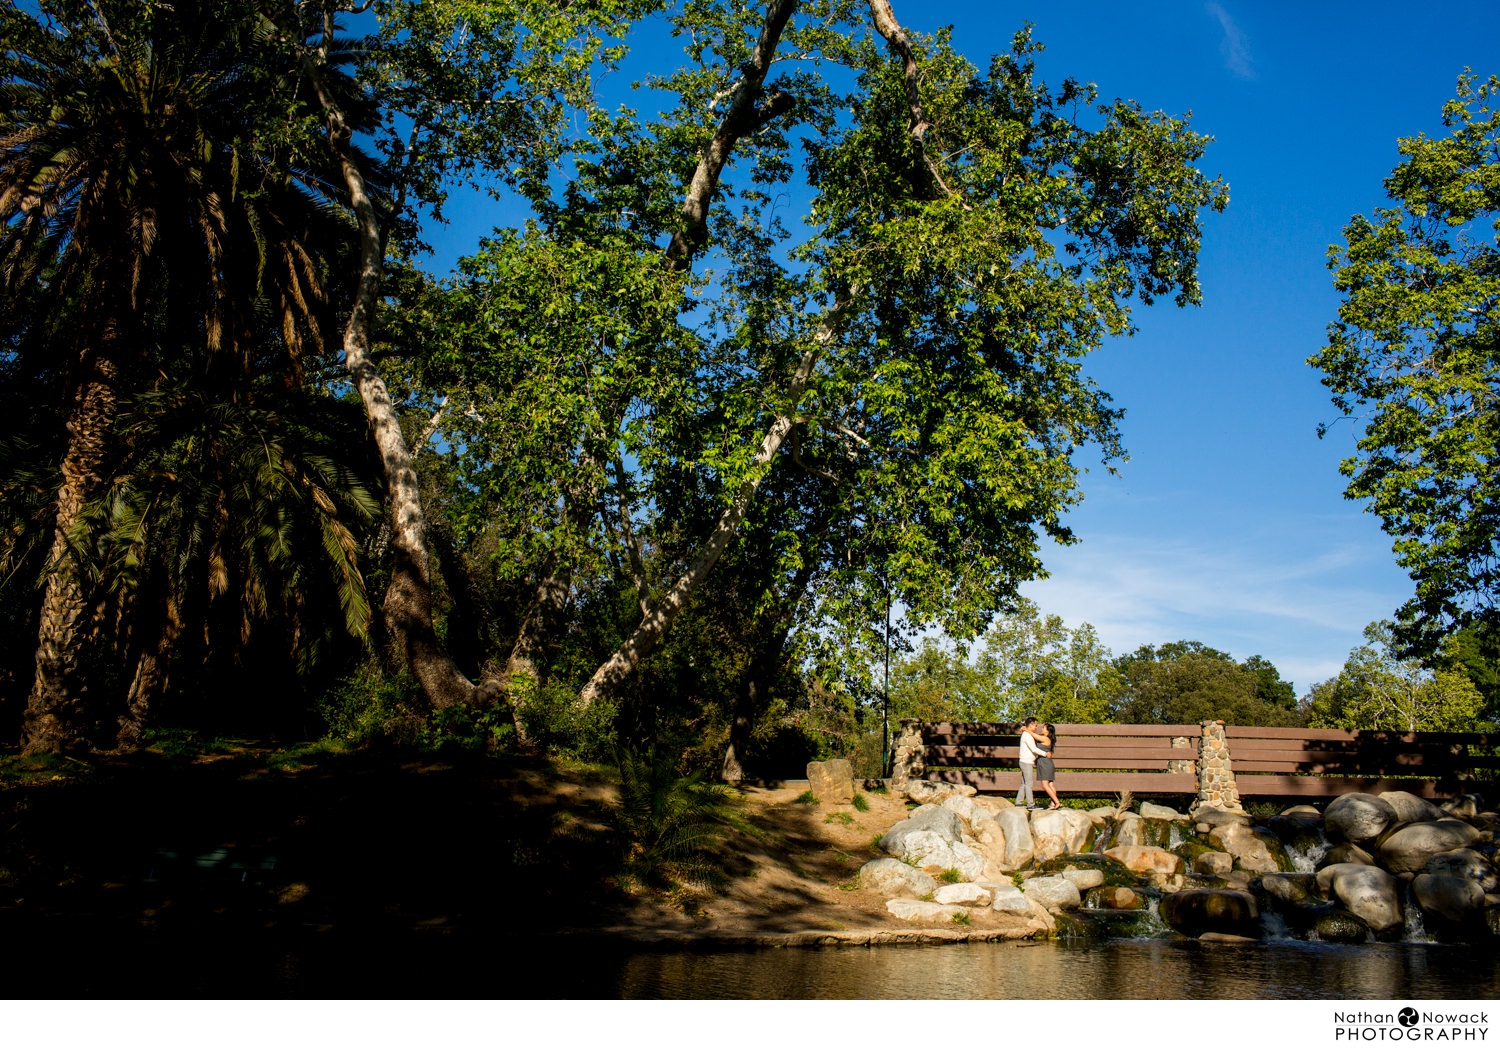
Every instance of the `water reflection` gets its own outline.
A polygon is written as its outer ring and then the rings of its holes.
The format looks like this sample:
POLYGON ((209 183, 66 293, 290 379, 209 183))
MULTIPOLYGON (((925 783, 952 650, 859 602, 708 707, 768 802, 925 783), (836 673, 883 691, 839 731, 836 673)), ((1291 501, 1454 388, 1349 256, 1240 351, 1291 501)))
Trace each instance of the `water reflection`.
POLYGON ((1122 939, 1080 944, 1062 943, 855 947, 696 953, 682 952, 637 954, 622 959, 617 994, 626 998, 914 998, 1261 999, 1286 998, 1387 999, 1493 998, 1500 994, 1494 956, 1465 947, 1403 944, 1344 946, 1302 943, 1239 945, 1122 939))

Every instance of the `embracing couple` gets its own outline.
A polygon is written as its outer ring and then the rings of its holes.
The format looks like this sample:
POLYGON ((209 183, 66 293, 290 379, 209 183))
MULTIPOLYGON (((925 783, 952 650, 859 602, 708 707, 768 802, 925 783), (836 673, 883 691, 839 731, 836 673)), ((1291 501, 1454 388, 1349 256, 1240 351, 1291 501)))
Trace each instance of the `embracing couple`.
POLYGON ((1054 785, 1055 769, 1052 757, 1052 750, 1056 734, 1055 727, 1051 724, 1041 725, 1036 717, 1027 717, 1021 725, 1019 758, 1021 775, 1021 784, 1015 800, 1017 806, 1021 806, 1023 795, 1028 812, 1036 809, 1033 792, 1033 784, 1039 784, 1051 799, 1049 810, 1061 809, 1061 805, 1054 785))

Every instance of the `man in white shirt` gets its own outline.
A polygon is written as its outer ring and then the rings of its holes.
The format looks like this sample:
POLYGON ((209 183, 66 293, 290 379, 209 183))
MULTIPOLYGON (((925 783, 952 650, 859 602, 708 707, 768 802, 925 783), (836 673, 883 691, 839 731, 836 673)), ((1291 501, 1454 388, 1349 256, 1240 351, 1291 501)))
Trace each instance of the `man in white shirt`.
POLYGON ((1020 736, 1019 763, 1022 780, 1015 799, 1015 805, 1020 806, 1024 795, 1026 808, 1029 812, 1036 809, 1033 792, 1035 780, 1035 764, 1037 758, 1045 753, 1031 733, 1038 723, 1038 719, 1034 717, 1027 717, 1022 724, 1020 736))

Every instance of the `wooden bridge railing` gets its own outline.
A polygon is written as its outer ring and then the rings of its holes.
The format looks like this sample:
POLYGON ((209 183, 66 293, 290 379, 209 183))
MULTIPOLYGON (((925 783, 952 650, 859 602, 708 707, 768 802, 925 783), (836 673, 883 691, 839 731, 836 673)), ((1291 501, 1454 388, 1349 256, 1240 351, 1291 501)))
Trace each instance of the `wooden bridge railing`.
POLYGON ((1226 731, 1238 791, 1242 797, 1326 796, 1352 791, 1406 790, 1426 798, 1443 797, 1474 789, 1475 781, 1490 780, 1500 761, 1493 753, 1500 737, 1495 734, 1427 732, 1351 731, 1324 729, 1227 726, 1226 731))
MULTIPOLYGON (((1198 784, 1195 767, 1201 730, 1198 725, 1112 725, 1058 724, 1054 752, 1059 788, 1073 794, 1108 794, 1128 790, 1138 794, 1195 794, 1198 784)), ((984 792, 1013 792, 1020 786, 1018 725, 1003 723, 923 723, 922 728, 926 779, 969 784, 984 792)))
MULTIPOLYGON (((1500 734, 1358 731, 1207 725, 1118 725, 1058 724, 1054 753, 1060 793, 1102 795, 1128 790, 1137 794, 1174 795, 1198 794, 1210 777, 1222 781, 1229 773, 1207 760, 1219 754, 1228 760, 1239 797, 1329 797, 1351 791, 1406 790, 1424 797, 1442 797, 1473 790, 1482 782, 1492 782, 1500 765, 1500 734), (1223 751, 1203 750, 1202 743, 1211 730, 1218 742, 1223 751)), ((1017 723, 922 723, 904 719, 898 754, 911 764, 910 774, 941 782, 964 783, 986 792, 1014 792, 1020 785, 1017 723)))

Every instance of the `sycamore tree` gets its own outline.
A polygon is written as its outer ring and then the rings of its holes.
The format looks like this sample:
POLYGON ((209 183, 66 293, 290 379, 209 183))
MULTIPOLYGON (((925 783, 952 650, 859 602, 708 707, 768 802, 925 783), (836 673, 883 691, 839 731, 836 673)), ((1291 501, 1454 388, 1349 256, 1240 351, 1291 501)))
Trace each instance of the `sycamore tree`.
MULTIPOLYGON (((703 591, 720 561, 742 547, 757 550, 769 638, 799 634, 810 653, 840 638, 875 636, 890 601, 905 610, 905 626, 974 637, 1015 600, 1017 584, 1041 574, 1040 537, 1072 542, 1062 514, 1082 497, 1074 453, 1086 445, 1119 457, 1118 412, 1083 372, 1083 359, 1110 337, 1130 334, 1135 303, 1196 304, 1201 213, 1226 205, 1226 187, 1197 168, 1208 140, 1177 118, 1125 101, 1102 102, 1091 84, 1041 82, 1028 32, 982 68, 963 57, 947 34, 925 39, 904 30, 888 2, 777 2, 760 11, 721 1, 668 9, 668 26, 686 42, 687 62, 647 81, 652 120, 630 106, 590 111, 567 178, 556 181, 529 228, 497 238, 467 263, 464 277, 428 298, 431 381, 451 407, 455 455, 466 460, 471 527, 503 526, 506 570, 536 582, 528 620, 555 631, 569 600, 607 599, 617 610, 613 637, 580 691, 585 704, 618 692, 703 591), (786 219, 787 200, 808 202, 801 221, 786 219)), ((509 663, 522 668, 546 648, 523 633, 509 663)))
POLYGON ((1384 184, 1393 206, 1353 218, 1344 231, 1346 243, 1329 249, 1335 287, 1343 297, 1326 347, 1308 361, 1320 370, 1339 411, 1358 420, 1357 453, 1341 463, 1350 499, 1365 500, 1395 541, 1393 550, 1415 584, 1415 595, 1398 612, 1395 638, 1410 649, 1432 655, 1452 629, 1473 626, 1491 634, 1500 622, 1495 600, 1500 580, 1500 486, 1496 471, 1500 448, 1500 320, 1496 310, 1500 292, 1500 113, 1495 110, 1500 80, 1465 73, 1442 113, 1447 134, 1400 139, 1401 162, 1384 184))
POLYGON ((1310 725, 1321 728, 1415 731, 1473 731, 1486 727, 1479 722, 1485 702, 1481 693, 1460 669, 1427 670, 1419 660, 1398 655, 1392 623, 1379 621, 1365 628, 1366 643, 1352 650, 1339 676, 1312 687, 1310 725))

